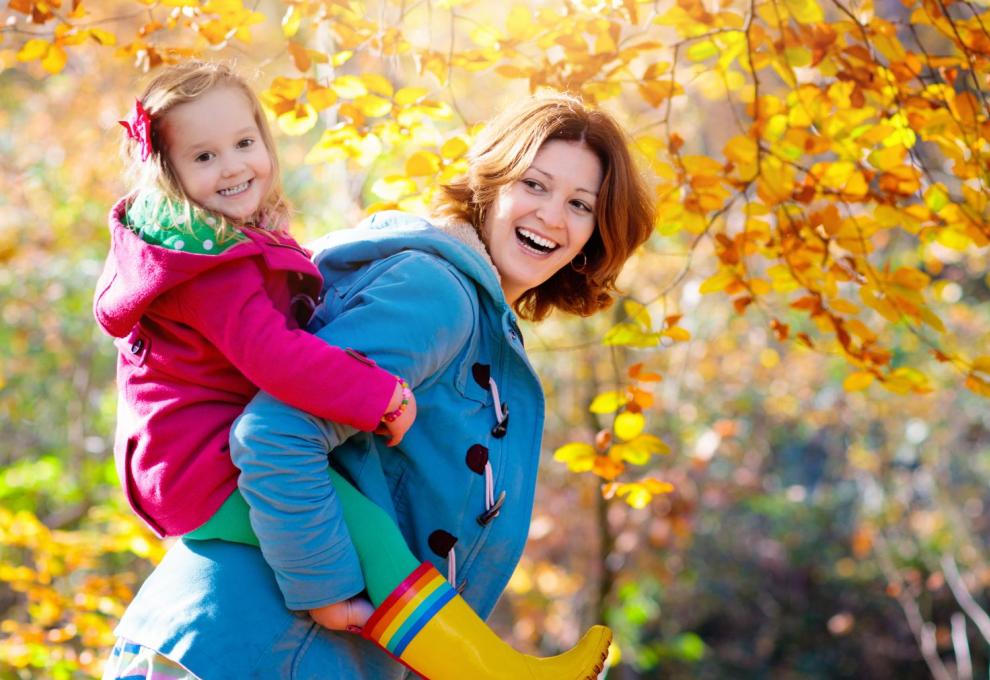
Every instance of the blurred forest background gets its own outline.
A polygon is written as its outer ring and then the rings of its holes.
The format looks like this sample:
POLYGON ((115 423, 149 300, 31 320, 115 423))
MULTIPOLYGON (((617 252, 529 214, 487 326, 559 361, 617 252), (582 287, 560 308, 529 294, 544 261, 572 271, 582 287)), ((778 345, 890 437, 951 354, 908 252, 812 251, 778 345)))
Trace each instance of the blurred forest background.
POLYGON ((987 608, 990 481, 990 172, 990 14, 985 0, 537 0, 516 4, 466 0, 7 0, 0 16, 0 679, 98 677, 116 618, 165 549, 125 508, 112 463, 114 349, 90 318, 91 293, 107 247, 106 213, 122 192, 118 125, 155 68, 190 57, 233 59, 261 92, 275 128, 297 236, 304 241, 386 206, 423 211, 435 182, 459 173, 475 125, 507 102, 544 86, 572 91, 618 115, 628 129, 660 203, 657 233, 622 275, 625 297, 610 311, 588 320, 558 318, 527 330, 527 344, 549 394, 543 475, 527 551, 492 620, 501 634, 523 649, 549 654, 573 642, 590 622, 605 621, 617 632, 609 678, 986 678, 990 656, 987 608))

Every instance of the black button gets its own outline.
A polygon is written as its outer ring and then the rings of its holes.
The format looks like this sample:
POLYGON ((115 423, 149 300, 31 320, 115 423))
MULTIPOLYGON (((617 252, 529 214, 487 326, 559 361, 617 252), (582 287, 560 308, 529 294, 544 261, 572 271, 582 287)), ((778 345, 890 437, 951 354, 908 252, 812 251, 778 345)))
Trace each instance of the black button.
POLYGON ((490 374, 491 376, 490 366, 486 364, 476 363, 472 365, 472 375, 476 383, 483 389, 488 390, 490 386, 490 374))
POLYGON ((139 338, 131 345, 130 350, 132 354, 139 354, 143 350, 144 346, 144 339, 139 338))
POLYGON ((441 530, 436 530, 429 535, 428 540, 428 544, 431 550, 439 557, 445 558, 453 548, 458 539, 447 531, 441 530))
POLYGON ((474 444, 468 450, 466 456, 466 464, 472 471, 478 474, 484 474, 485 467, 489 460, 489 453, 487 448, 479 444, 474 444))

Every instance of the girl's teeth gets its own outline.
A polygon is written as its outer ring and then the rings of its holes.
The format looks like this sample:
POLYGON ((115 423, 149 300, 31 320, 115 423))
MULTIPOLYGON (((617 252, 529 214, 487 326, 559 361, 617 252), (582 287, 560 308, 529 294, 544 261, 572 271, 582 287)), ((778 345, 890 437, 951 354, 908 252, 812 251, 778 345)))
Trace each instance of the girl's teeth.
POLYGON ((224 196, 229 196, 237 194, 242 192, 248 188, 250 182, 246 182, 217 192, 224 196))

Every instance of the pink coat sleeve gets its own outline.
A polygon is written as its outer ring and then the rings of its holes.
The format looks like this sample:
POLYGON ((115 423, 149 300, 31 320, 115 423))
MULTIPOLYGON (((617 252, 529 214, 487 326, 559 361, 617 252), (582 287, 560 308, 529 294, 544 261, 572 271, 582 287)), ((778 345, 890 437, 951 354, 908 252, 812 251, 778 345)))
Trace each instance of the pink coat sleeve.
POLYGON ((174 290, 188 323, 202 333, 251 382, 281 401, 319 417, 367 431, 375 429, 386 410, 396 385, 396 377, 379 367, 371 360, 353 351, 334 346, 301 329, 291 327, 286 315, 279 310, 266 290, 262 271, 252 259, 239 259, 205 272, 174 290))

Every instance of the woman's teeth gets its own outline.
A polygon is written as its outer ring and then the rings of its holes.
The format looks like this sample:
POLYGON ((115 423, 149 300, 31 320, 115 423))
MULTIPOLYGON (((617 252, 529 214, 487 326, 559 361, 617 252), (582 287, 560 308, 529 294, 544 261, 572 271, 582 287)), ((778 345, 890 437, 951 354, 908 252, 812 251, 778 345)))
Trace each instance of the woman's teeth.
POLYGON ((250 180, 237 185, 232 187, 230 187, 217 192, 222 195, 227 197, 238 194, 244 191, 248 188, 250 184, 250 180))
POLYGON ((516 232, 524 244, 542 253, 548 253, 556 249, 560 245, 524 228, 517 228, 516 232))

